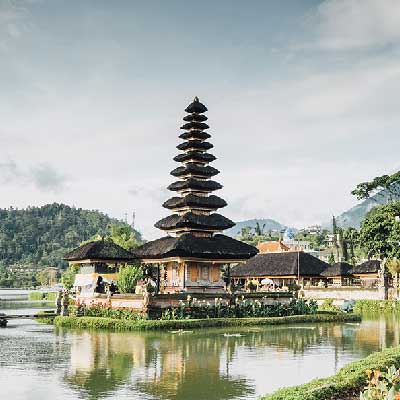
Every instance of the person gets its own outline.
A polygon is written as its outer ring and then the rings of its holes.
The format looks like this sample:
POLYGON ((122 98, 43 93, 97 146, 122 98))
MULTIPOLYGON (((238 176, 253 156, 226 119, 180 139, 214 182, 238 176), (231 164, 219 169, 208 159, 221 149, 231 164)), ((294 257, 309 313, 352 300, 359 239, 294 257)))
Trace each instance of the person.
POLYGON ((105 287, 102 276, 98 276, 97 282, 95 290, 96 293, 104 293, 105 291, 105 287))
POLYGON ((112 280, 110 287, 109 286, 109 290, 112 296, 117 290, 117 287, 112 280))

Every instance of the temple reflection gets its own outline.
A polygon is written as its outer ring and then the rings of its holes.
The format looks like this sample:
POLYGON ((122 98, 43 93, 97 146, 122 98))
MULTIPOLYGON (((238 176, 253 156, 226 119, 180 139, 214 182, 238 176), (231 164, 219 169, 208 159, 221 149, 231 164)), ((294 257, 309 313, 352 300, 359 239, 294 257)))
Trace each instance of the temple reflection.
POLYGON ((71 355, 70 366, 64 377, 66 383, 74 389, 81 397, 99 399, 117 395, 119 390, 126 394, 132 394, 131 398, 150 399, 242 399, 251 397, 255 392, 254 385, 263 377, 276 378, 276 367, 280 361, 287 359, 289 353, 293 359, 300 358, 309 353, 314 354, 316 349, 325 348, 335 370, 344 363, 339 359, 355 353, 362 357, 381 348, 399 344, 399 320, 390 316, 379 321, 366 321, 362 323, 279 326, 264 328, 252 328, 229 330, 214 329, 189 332, 183 334, 167 332, 158 333, 154 332, 121 333, 99 332, 81 332, 69 331, 71 342, 71 355), (252 369, 252 374, 247 373, 247 366, 252 369), (251 363, 255 363, 260 367, 255 368, 251 363))

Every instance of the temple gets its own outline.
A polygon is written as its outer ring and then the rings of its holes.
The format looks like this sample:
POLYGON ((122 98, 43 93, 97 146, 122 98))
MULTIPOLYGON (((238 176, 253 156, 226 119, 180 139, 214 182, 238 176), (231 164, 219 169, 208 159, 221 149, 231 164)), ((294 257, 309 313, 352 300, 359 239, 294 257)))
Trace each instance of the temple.
POLYGON ((163 293, 186 292, 223 292, 226 288, 223 273, 228 274, 231 266, 243 262, 257 254, 258 250, 254 247, 224 235, 220 233, 236 224, 215 211, 228 205, 225 200, 211 193, 222 188, 222 185, 211 179, 220 172, 209 164, 217 158, 207 151, 214 147, 208 140, 211 136, 206 131, 209 127, 207 123, 206 108, 197 97, 186 109, 187 114, 183 119, 185 124, 180 128, 184 131, 179 137, 184 140, 176 147, 182 152, 173 159, 181 164, 170 173, 178 179, 167 188, 177 194, 162 205, 173 213, 159 221, 154 226, 170 234, 155 241, 148 242, 135 250, 135 254, 142 262, 156 267, 158 292, 163 293))

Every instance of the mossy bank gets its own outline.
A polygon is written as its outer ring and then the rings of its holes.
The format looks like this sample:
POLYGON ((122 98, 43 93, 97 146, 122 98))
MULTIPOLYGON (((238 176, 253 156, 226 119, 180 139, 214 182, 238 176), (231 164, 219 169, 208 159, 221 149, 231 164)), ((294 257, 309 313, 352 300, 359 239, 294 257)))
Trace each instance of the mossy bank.
POLYGON ((384 372, 388 367, 393 366, 400 367, 400 346, 397 347, 390 348, 380 352, 374 353, 363 359, 351 363, 340 369, 337 374, 327 378, 317 379, 302 385, 281 389, 269 395, 264 396, 259 400, 343 400, 355 398, 359 398, 360 392, 366 384, 367 376, 366 371, 376 369, 384 372))
POLYGON ((277 325, 297 323, 347 322, 354 322, 361 321, 361 317, 356 314, 314 314, 312 315, 300 315, 281 317, 251 318, 220 318, 198 319, 170 320, 129 320, 112 318, 96 317, 91 317, 59 316, 54 319, 54 326, 63 327, 85 329, 104 329, 118 331, 158 330, 179 329, 188 329, 214 327, 240 327, 260 325, 277 325))

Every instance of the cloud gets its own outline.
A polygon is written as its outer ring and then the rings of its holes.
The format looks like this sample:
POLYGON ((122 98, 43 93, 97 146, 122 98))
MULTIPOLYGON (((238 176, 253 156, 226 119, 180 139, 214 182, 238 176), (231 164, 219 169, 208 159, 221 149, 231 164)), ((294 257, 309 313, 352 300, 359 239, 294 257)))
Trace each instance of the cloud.
POLYGON ((29 175, 33 183, 39 190, 46 191, 52 191, 56 192, 63 189, 66 181, 66 176, 57 171, 55 168, 48 164, 41 164, 30 169, 29 175))
POLYGON ((316 10, 310 14, 307 20, 307 26, 310 28, 314 43, 311 47, 317 47, 324 50, 342 51, 353 50, 361 50, 376 49, 382 47, 393 45, 398 45, 400 40, 400 1, 396 0, 326 0, 318 6, 316 10))
POLYGON ((46 163, 34 165, 27 169, 21 168, 13 159, 0 164, 0 182, 6 184, 15 184, 20 186, 31 185, 40 191, 47 192, 58 192, 63 190, 67 181, 67 177, 58 171, 52 166, 46 163))

